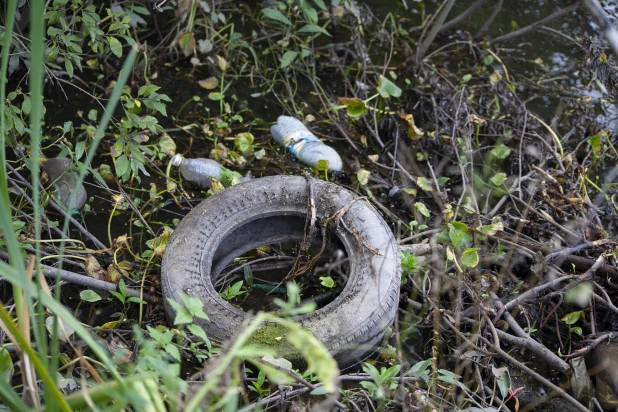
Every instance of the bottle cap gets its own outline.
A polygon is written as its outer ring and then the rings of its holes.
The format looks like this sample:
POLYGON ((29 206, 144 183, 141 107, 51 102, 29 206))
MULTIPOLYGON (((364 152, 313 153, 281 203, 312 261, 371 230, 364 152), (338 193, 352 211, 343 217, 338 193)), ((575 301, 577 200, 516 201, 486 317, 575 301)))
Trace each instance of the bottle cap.
POLYGON ((171 162, 174 167, 179 167, 183 160, 183 156, 179 154, 175 154, 172 159, 171 162))

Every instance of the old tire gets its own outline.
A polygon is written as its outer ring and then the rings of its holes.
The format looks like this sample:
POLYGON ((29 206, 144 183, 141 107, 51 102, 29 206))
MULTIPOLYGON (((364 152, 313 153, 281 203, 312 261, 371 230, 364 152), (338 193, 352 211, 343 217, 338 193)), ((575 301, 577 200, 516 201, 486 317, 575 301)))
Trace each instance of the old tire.
POLYGON ((342 187, 319 180, 293 176, 273 176, 253 180, 229 188, 205 200, 189 213, 178 226, 168 242, 162 264, 161 282, 168 317, 173 320, 176 314, 166 298, 182 303, 181 294, 201 299, 210 320, 196 320, 210 337, 222 341, 232 338, 253 315, 236 308, 221 298, 214 288, 211 276, 219 273, 232 259, 259 246, 294 239, 302 239, 308 208, 309 192, 313 191, 319 223, 343 209, 342 222, 337 229, 337 235, 346 249, 349 259, 349 279, 344 289, 334 301, 312 313, 300 316, 295 319, 309 330, 328 348, 342 368, 360 361, 378 344, 396 315, 399 297, 400 271, 397 246, 391 230, 379 214, 364 200, 342 187))

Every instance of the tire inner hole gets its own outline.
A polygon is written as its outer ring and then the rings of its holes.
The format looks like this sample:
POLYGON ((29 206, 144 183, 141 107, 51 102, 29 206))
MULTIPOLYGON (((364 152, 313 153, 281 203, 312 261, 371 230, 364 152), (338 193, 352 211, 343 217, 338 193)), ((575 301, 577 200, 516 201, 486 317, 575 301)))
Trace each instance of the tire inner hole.
POLYGON ((316 302, 316 309, 322 308, 334 300, 345 287, 349 274, 348 254, 342 241, 334 234, 327 234, 323 243, 321 222, 316 222, 315 237, 308 248, 303 248, 305 243, 305 216, 271 216, 252 221, 234 230, 224 238, 214 255, 211 271, 211 281, 217 293, 231 304, 245 311, 276 311, 280 309, 273 301, 277 299, 288 301, 286 281, 295 282, 300 289, 300 306, 309 302, 316 302))

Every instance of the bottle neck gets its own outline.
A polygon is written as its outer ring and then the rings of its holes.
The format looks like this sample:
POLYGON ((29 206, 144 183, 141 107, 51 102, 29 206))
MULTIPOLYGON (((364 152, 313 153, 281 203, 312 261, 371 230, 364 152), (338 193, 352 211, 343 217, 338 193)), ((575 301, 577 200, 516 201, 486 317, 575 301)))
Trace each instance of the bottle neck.
POLYGON ((284 139, 283 144, 288 147, 290 153, 297 157, 302 150, 306 144, 313 142, 321 143, 317 137, 307 130, 306 129, 294 132, 289 135, 284 139))

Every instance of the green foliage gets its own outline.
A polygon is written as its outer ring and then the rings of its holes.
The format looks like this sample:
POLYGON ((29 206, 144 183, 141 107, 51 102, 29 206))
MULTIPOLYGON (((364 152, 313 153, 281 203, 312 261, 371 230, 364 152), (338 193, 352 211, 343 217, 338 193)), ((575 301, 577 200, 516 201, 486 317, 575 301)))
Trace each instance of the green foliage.
POLYGON ((128 303, 145 303, 140 299, 136 297, 131 297, 127 292, 127 288, 124 279, 120 279, 118 285, 118 292, 114 291, 109 292, 120 301, 124 306, 128 303))
POLYGON ((429 383, 431 379, 429 375, 430 370, 429 368, 433 362, 433 358, 431 358, 426 360, 418 362, 412 366, 412 367, 406 374, 420 379, 428 383, 429 383))
POLYGON ((321 277, 319 278, 321 285, 327 288, 329 288, 331 289, 335 287, 335 281, 329 276, 325 277, 321 277))
MULTIPOLYGON (((64 71, 70 77, 74 76, 75 68, 82 72, 84 59, 94 55, 105 55, 111 52, 119 58, 123 56, 121 38, 126 45, 134 46, 135 42, 130 36, 129 25, 131 18, 122 11, 112 12, 110 8, 99 9, 83 0, 74 1, 58 1, 50 2, 44 16, 44 23, 47 28, 45 42, 45 66, 50 69, 64 71), (106 15, 103 19, 98 12, 104 11, 106 15), (83 48, 85 42, 89 50, 83 48)), ((18 66, 25 67, 31 64, 30 48, 23 40, 14 38, 12 44, 15 49, 15 55, 20 63, 13 62, 13 72, 18 66)))
POLYGON ((295 282, 287 282, 286 287, 288 298, 287 302, 275 297, 273 301, 280 309, 279 314, 282 316, 296 316, 314 311, 316 307, 316 302, 311 301, 302 306, 299 306, 301 301, 300 288, 295 282))
POLYGON ((373 380, 373 382, 365 381, 361 381, 360 384, 367 390, 370 397, 379 400, 384 400, 389 392, 397 388, 398 384, 393 378, 399 374, 402 365, 395 365, 388 368, 382 366, 379 371, 372 365, 368 363, 363 363, 362 368, 364 372, 368 374, 373 380))
POLYGON ((195 317, 208 320, 208 316, 203 312, 203 302, 197 298, 193 298, 183 294, 181 296, 184 306, 180 304, 172 299, 168 298, 168 301, 172 306, 176 312, 176 316, 174 320, 174 325, 184 325, 192 322, 195 317))
POLYGON ((133 97, 129 88, 125 88, 121 97, 125 115, 118 125, 120 133, 110 151, 114 160, 116 175, 126 183, 133 176, 140 182, 139 172, 149 177, 149 173, 145 170, 146 156, 155 156, 155 150, 146 144, 149 140, 148 132, 155 134, 162 130, 156 117, 149 115, 140 116, 144 107, 156 113, 167 116, 165 102, 172 101, 167 95, 157 93, 159 87, 154 85, 143 86, 138 90, 137 97, 133 97))
POLYGON ((419 263, 419 258, 413 253, 408 250, 404 251, 405 252, 400 252, 400 256, 402 269, 402 279, 401 281, 403 285, 407 281, 407 277, 412 274, 417 273, 423 268, 419 263))
POLYGON ((378 93, 384 98, 396 97, 400 97, 403 91, 399 87, 384 76, 380 75, 378 84, 377 89, 378 93))
POLYGON ((251 386, 248 386, 248 389, 258 394, 258 401, 270 394, 270 390, 267 384, 265 387, 266 374, 260 370, 256 380, 251 382, 251 386))
POLYGON ((241 290, 243 283, 243 281, 241 280, 229 286, 228 287, 223 293, 220 293, 220 296, 224 299, 228 301, 230 301, 236 297, 246 293, 246 291, 242 290, 241 290))
POLYGON ((93 291, 88 289, 89 290, 84 290, 80 292, 80 297, 82 301, 93 303, 101 300, 102 299, 100 295, 93 291))

